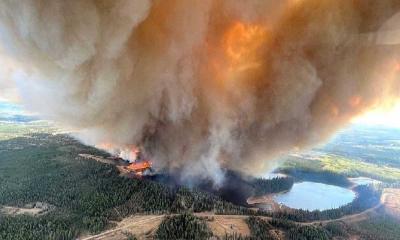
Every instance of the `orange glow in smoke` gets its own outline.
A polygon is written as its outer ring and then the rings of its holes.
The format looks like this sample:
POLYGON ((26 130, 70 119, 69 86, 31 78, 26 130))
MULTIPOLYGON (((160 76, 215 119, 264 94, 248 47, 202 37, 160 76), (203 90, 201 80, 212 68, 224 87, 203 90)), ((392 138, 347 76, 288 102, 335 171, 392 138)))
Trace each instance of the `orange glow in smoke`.
POLYGON ((395 67, 395 71, 398 71, 396 72, 400 71, 400 63, 396 62, 395 67))
POLYGON ((360 106, 361 102, 362 102, 362 98, 359 96, 355 96, 351 97, 349 101, 349 105, 353 108, 357 108, 356 107, 360 106))
POLYGON ((332 105, 331 112, 331 113, 333 117, 337 117, 338 116, 340 112, 338 107, 334 105, 333 107, 332 105))
POLYGON ((229 70, 231 71, 240 72, 245 70, 257 68, 260 66, 259 57, 259 51, 261 47, 265 42, 267 37, 267 31, 265 27, 259 25, 251 24, 245 24, 241 22, 237 22, 232 25, 224 35, 223 40, 223 49, 229 63, 229 70))
POLYGON ((104 143, 97 144, 96 147, 105 150, 110 153, 121 158, 128 160, 134 161, 138 157, 140 153, 140 149, 135 145, 131 144, 123 145, 117 145, 113 143, 109 142, 102 142, 104 143))

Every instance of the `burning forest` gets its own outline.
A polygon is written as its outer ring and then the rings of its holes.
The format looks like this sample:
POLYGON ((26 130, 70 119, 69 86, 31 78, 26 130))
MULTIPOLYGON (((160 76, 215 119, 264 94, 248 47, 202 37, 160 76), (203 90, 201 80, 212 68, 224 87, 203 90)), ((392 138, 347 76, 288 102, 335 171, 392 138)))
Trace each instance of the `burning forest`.
POLYGON ((263 0, 235 1, 187 0, 49 1, 38 0, 18 1, 0 1, 0 27, 1 97, 21 102, 26 108, 63 127, 73 130, 73 135, 84 143, 95 146, 135 163, 141 154, 145 157, 138 168, 148 164, 175 172, 179 170, 182 179, 200 178, 211 179, 216 184, 222 183, 225 168, 253 174, 261 173, 271 167, 279 155, 321 143, 356 116, 375 108, 394 105, 400 96, 399 66, 400 62, 400 2, 396 0, 377 1, 369 0, 289 0, 281 1, 263 0))

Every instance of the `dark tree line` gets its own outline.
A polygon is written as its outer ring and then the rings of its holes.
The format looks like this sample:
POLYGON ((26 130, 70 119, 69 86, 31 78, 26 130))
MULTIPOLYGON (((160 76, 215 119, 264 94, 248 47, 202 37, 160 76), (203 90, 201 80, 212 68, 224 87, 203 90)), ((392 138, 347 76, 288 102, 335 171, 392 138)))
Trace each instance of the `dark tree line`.
POLYGON ((237 206, 211 194, 194 189, 170 187, 164 184, 148 180, 131 179, 120 177, 117 169, 113 166, 81 158, 78 153, 86 153, 107 156, 107 154, 96 149, 85 146, 65 135, 59 135, 38 134, 32 136, 18 138, 0 142, 1 155, 0 160, 0 174, 0 205, 23 207, 27 204, 38 202, 49 204, 55 208, 43 216, 0 216, 0 239, 73 239, 83 232, 97 233, 110 226, 110 220, 118 220, 131 214, 139 213, 146 214, 162 214, 192 212, 212 211, 223 214, 244 214, 252 212, 246 208, 237 206))
POLYGON ((251 231, 251 235, 250 239, 259 240, 273 240, 278 238, 272 234, 271 235, 271 230, 275 229, 279 229, 285 233, 285 239, 292 240, 325 240, 330 239, 328 232, 323 228, 319 226, 308 225, 304 226, 297 224, 287 220, 275 219, 267 221, 262 219, 258 217, 249 217, 246 221, 251 231))
POLYGON ((255 191, 255 195, 258 196, 272 193, 276 193, 284 191, 290 190, 294 183, 294 179, 290 177, 275 177, 277 178, 268 179, 258 178, 252 181, 251 183, 254 188, 255 191))
POLYGON ((287 168, 283 169, 280 169, 279 172, 282 173, 292 176, 297 182, 298 180, 305 181, 309 181, 322 183, 334 185, 343 187, 347 187, 351 186, 352 183, 350 182, 346 176, 329 171, 320 169, 321 170, 305 169, 300 169, 287 168))
MULTIPOLYGON (((308 221, 337 218, 344 215, 362 211, 374 205, 379 202, 380 192, 365 186, 361 186, 356 189, 358 196, 352 203, 338 209, 311 212, 299 210, 273 213, 252 210, 245 207, 235 205, 216 195, 195 189, 190 189, 183 187, 173 187, 153 181, 123 178, 115 167, 79 157, 78 153, 87 153, 104 156, 108 155, 96 149, 85 146, 64 135, 57 135, 39 134, 0 142, 0 205, 23 207, 34 202, 41 202, 55 206, 53 210, 43 215, 37 216, 20 215, 16 216, 6 215, 0 215, 0 239, 74 239, 84 232, 97 233, 111 226, 110 221, 119 220, 134 213, 151 214, 188 213, 209 211, 220 214, 265 215, 297 221, 308 221)), ((289 178, 278 178, 270 180, 261 179, 245 182, 244 186, 256 189, 255 193, 264 194, 289 189, 294 181, 289 178)), ((264 223, 258 223, 252 222, 254 236, 259 236, 264 223)), ((269 222, 270 226, 290 225, 288 221, 280 220, 275 222, 269 222)), ((315 230, 302 230, 305 235, 315 230)), ((237 235, 238 239, 245 238, 237 235)), ((290 229, 296 228, 292 225, 290 229)))
POLYGON ((155 234, 155 238, 160 240, 183 239, 204 240, 208 239, 213 235, 211 231, 205 222, 199 218, 195 217, 193 214, 179 214, 181 215, 169 216, 162 221, 155 234))
POLYGON ((250 230, 251 236, 251 240, 274 240, 274 237, 270 235, 270 230, 274 228, 267 222, 257 217, 252 216, 248 218, 247 217, 246 222, 250 230))

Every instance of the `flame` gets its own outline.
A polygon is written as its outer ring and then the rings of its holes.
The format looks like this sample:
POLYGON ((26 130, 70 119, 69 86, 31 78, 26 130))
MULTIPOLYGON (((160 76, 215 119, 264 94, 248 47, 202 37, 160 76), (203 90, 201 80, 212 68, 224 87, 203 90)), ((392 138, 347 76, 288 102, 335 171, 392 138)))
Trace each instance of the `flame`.
POLYGON ((229 63, 229 71, 239 72, 244 71, 250 69, 258 68, 261 64, 258 59, 258 51, 262 45, 266 42, 267 34, 266 28, 260 25, 254 24, 247 24, 240 22, 235 22, 227 31, 224 35, 223 40, 223 49, 229 63))
POLYGON ((152 167, 152 162, 148 160, 144 160, 144 161, 136 163, 133 163, 128 166, 127 165, 127 169, 135 172, 139 172, 143 171, 152 167))

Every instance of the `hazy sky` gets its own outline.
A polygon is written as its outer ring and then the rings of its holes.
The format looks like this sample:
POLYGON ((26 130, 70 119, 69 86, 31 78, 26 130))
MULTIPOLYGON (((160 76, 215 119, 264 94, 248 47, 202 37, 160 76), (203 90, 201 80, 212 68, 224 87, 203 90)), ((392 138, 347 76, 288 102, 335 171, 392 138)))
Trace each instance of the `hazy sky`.
MULTIPOLYGON (((353 119, 352 124, 358 124, 379 125, 383 125, 381 126, 400 128, 400 103, 393 107, 389 107, 385 109, 381 108, 382 109, 376 109, 366 113, 366 114, 359 116, 353 119)), ((32 113, 25 112, 22 106, 2 100, 0 100, 0 117, 8 116, 13 115, 32 115, 32 113)))

